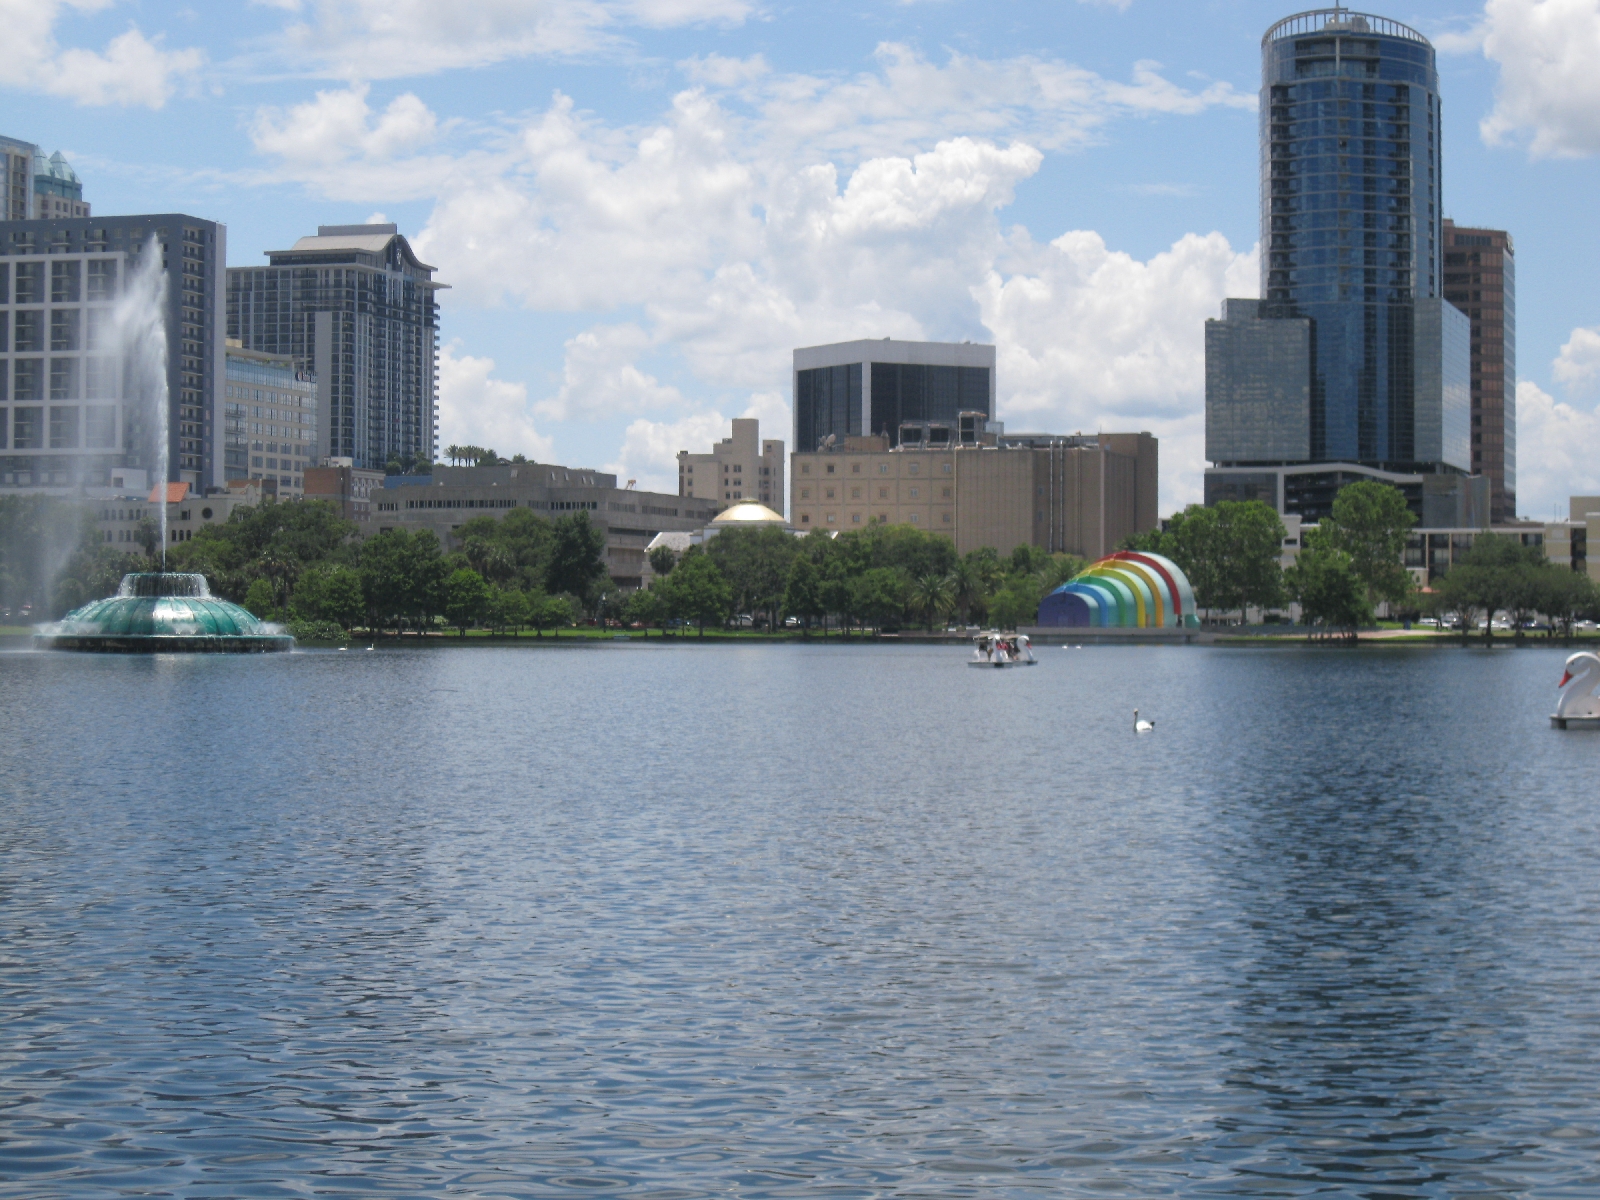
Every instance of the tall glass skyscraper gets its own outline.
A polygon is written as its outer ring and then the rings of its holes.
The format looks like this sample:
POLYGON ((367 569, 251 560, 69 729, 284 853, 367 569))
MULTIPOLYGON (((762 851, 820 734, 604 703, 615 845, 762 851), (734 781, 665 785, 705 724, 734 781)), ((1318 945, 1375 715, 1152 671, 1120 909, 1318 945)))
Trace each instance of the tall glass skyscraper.
POLYGON ((1263 79, 1260 110, 1262 294, 1270 315, 1306 316, 1316 321, 1317 351, 1311 402, 1311 456, 1408 465, 1418 460, 1414 434, 1414 300, 1438 296, 1439 237, 1438 85, 1434 50, 1423 36, 1398 22, 1336 10, 1293 16, 1271 27, 1263 41, 1263 79))
POLYGON ((1222 466, 1353 463, 1388 473, 1463 473, 1469 469, 1468 322, 1441 297, 1441 109, 1434 49, 1420 33, 1393 20, 1337 7, 1298 14, 1272 25, 1262 40, 1260 131, 1261 300, 1232 302, 1207 328, 1207 458, 1222 466))

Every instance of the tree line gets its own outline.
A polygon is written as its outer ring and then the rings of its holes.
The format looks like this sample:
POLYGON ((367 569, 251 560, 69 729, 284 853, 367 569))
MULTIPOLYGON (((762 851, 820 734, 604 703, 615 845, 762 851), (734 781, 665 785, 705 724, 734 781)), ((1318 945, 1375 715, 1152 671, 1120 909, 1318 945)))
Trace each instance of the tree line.
POLYGON ((1538 613, 1569 634, 1574 623, 1600 611, 1600 596, 1586 574, 1549 561, 1541 546, 1525 546, 1513 535, 1478 533, 1467 556, 1426 589, 1418 589, 1403 561, 1414 519, 1400 489, 1370 480, 1345 485, 1336 495, 1330 516, 1305 530, 1293 567, 1283 570, 1280 561, 1285 530, 1274 508, 1261 502, 1222 502, 1210 507, 1190 506, 1159 529, 1127 539, 1125 547, 1167 555, 1188 575, 1198 605, 1206 614, 1275 609, 1294 601, 1315 633, 1352 639, 1360 627, 1374 624, 1380 603, 1397 615, 1456 614, 1464 630, 1482 615, 1485 637, 1492 637, 1493 615, 1504 612, 1518 631, 1538 613))
MULTIPOLYGON (((446 624, 464 635, 469 628, 541 634, 587 615, 665 629, 720 627, 738 614, 774 631, 792 619, 803 631, 932 629, 950 620, 1013 627, 1032 623, 1042 596, 1086 567, 1083 559, 1024 545, 1003 556, 989 547, 958 556, 951 539, 910 526, 875 526, 834 536, 818 531, 800 539, 775 528, 728 529, 680 556, 665 547, 652 551, 653 587, 623 595, 605 568, 603 531, 582 511, 551 520, 524 509, 474 517, 458 530, 459 549, 447 551, 429 531, 384 531, 366 540, 325 501, 306 500, 237 508, 226 523, 205 526, 168 550, 169 569, 203 572, 215 593, 314 637, 352 628, 421 632, 446 624)), ((1183 568, 1206 617, 1300 603, 1306 623, 1323 635, 1351 637, 1386 602, 1394 613, 1454 615, 1465 632, 1481 622, 1491 638, 1495 616, 1504 612, 1517 632, 1537 613, 1568 634, 1577 621, 1600 613, 1600 596, 1586 575, 1548 561, 1540 547, 1490 533, 1478 534, 1471 552, 1429 588, 1418 592, 1402 562, 1413 519, 1398 488, 1362 481, 1339 491, 1330 517, 1306 529, 1294 567, 1280 569, 1284 528, 1274 509, 1257 501, 1188 507, 1157 529, 1126 540, 1126 548, 1162 553, 1183 568)), ((91 512, 73 501, 37 496, 0 496, 0 602, 14 622, 49 619, 114 590, 122 573, 155 569, 156 538, 140 553, 101 543, 91 512)))
POLYGON ((701 546, 691 546, 681 557, 664 546, 652 552, 653 585, 627 597, 618 614, 628 623, 667 629, 692 625, 702 637, 706 627, 719 627, 736 615, 749 617, 752 625, 775 631, 792 618, 804 632, 855 629, 888 632, 917 627, 931 630, 953 618, 963 623, 986 622, 1012 627, 1033 621, 1041 596, 1083 568, 1083 559, 1023 545, 1004 557, 989 547, 960 556, 949 538, 910 527, 877 525, 833 537, 819 530, 799 539, 777 528, 725 529, 701 546))
MULTIPOLYGON (((482 624, 499 630, 544 632, 601 610, 616 590, 604 563, 604 532, 582 511, 549 520, 525 509, 512 510, 499 520, 485 514, 462 525, 459 550, 446 551, 432 532, 384 531, 363 540, 330 502, 302 499, 236 508, 226 522, 200 527, 189 540, 167 547, 167 570, 205 574, 214 595, 239 603, 259 617, 287 622, 299 636, 334 636, 358 626, 371 630, 427 631, 443 620, 462 628, 482 624)), ((79 502, 53 497, 0 496, 0 606, 16 624, 54 619, 91 600, 113 594, 123 574, 160 569, 158 535, 138 551, 103 543, 91 511, 79 502)))

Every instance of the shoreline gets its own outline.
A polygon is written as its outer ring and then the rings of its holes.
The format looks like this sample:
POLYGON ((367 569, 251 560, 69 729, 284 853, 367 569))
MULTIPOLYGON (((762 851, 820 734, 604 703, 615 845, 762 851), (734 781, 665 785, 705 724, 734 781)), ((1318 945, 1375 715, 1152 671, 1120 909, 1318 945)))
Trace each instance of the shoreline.
MULTIPOLYGON (((1311 638, 1303 627, 1255 627, 1204 629, 1070 629, 1026 627, 1021 630, 1037 646, 1207 646, 1233 648, 1341 649, 1394 646, 1470 649, 1531 648, 1600 649, 1600 631, 1565 638, 1498 634, 1489 642, 1476 632, 1465 639, 1457 632, 1377 629, 1359 631, 1354 643, 1338 637, 1311 638)), ((550 648, 646 643, 654 645, 840 645, 853 647, 899 645, 967 646, 971 635, 906 631, 884 634, 859 633, 804 636, 796 631, 776 634, 732 631, 663 635, 658 631, 586 631, 512 636, 472 630, 465 639, 454 633, 431 632, 423 635, 359 635, 345 642, 299 641, 296 648, 315 650, 424 647, 431 648, 465 647, 550 648)), ((32 649, 34 631, 31 627, 0 626, 0 649, 32 649)))

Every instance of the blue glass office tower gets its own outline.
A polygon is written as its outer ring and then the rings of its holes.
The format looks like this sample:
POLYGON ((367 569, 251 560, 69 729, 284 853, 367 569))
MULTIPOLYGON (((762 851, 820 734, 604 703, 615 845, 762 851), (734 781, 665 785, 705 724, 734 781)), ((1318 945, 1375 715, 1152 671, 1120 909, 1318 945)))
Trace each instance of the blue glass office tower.
POLYGON ((1420 34, 1397 22, 1335 10, 1293 16, 1273 26, 1264 39, 1261 105, 1261 284, 1269 315, 1306 316, 1315 321, 1317 351, 1310 410, 1311 456, 1403 465, 1417 461, 1414 433, 1414 300, 1439 294, 1439 95, 1434 49, 1420 34))
POLYGON ((1274 25, 1262 40, 1263 72, 1260 113, 1261 300, 1229 302, 1223 319, 1207 327, 1207 458, 1221 466, 1353 463, 1392 473, 1464 472, 1469 466, 1468 322, 1441 298, 1441 111, 1434 49, 1422 35, 1398 22, 1337 7, 1294 15, 1274 25))

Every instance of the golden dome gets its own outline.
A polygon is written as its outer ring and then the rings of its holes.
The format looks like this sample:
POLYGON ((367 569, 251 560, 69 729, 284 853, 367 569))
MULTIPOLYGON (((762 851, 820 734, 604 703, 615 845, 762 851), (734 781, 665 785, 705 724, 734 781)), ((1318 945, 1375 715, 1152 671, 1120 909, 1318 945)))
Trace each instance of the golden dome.
POLYGON ((768 524, 785 525, 786 521, 780 514, 755 501, 745 501, 736 504, 725 510, 713 519, 712 525, 753 524, 768 524))

